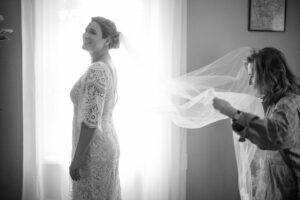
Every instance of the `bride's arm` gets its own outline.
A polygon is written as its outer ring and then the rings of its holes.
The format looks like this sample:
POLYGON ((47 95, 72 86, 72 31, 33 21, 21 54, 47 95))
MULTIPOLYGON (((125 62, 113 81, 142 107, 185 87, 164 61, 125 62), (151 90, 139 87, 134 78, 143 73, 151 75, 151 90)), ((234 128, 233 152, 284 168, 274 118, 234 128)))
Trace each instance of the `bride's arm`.
POLYGON ((69 172, 72 179, 72 180, 76 181, 80 179, 80 175, 79 170, 82 165, 86 154, 87 148, 95 133, 96 129, 97 128, 91 128, 86 125, 84 124, 86 123, 82 123, 80 134, 80 135, 73 159, 69 168, 69 172))
POLYGON ((97 128, 91 128, 86 125, 84 124, 86 123, 82 123, 81 128, 80 135, 77 146, 75 152, 73 160, 76 160, 77 162, 81 162, 84 160, 87 149, 88 146, 95 133, 96 129, 97 128))

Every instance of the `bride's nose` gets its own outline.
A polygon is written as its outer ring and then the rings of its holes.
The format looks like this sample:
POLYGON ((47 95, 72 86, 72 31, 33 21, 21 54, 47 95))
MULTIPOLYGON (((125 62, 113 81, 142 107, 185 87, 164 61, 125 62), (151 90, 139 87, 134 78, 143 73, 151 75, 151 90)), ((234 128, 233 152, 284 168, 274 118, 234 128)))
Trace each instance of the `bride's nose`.
POLYGON ((87 32, 84 32, 82 36, 84 40, 85 39, 89 37, 88 36, 87 32))

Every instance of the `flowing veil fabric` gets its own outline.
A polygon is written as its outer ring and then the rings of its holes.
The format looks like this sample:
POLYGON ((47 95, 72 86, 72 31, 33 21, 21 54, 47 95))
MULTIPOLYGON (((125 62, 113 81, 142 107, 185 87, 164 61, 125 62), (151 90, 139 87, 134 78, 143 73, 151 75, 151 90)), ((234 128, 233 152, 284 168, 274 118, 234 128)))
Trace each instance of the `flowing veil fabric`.
MULTIPOLYGON (((236 108, 244 111, 253 113, 259 116, 263 116, 263 111, 260 99, 255 96, 255 92, 249 85, 247 71, 243 65, 243 61, 251 52, 252 48, 248 47, 242 47, 232 51, 208 65, 186 74, 171 80, 166 83, 166 92, 175 99, 170 105, 163 108, 164 112, 177 126, 190 129, 199 128, 226 118, 212 107, 212 99, 215 97, 223 98, 230 102, 236 108)), ((241 199, 246 200, 252 199, 252 185, 250 165, 257 149, 255 145, 247 141, 243 143, 238 143, 238 136, 234 133, 234 144, 238 168, 239 180, 239 186, 241 199)))

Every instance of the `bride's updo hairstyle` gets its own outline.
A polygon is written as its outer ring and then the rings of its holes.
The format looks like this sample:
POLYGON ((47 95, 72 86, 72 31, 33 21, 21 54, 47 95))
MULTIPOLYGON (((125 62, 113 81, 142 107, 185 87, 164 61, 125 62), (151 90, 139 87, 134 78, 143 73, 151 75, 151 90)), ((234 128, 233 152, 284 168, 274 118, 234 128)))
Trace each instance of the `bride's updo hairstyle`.
POLYGON ((92 17, 92 21, 97 23, 100 27, 102 32, 102 37, 105 38, 110 38, 111 40, 111 41, 109 45, 109 49, 115 49, 119 48, 119 38, 120 32, 118 32, 116 27, 115 23, 110 20, 103 17, 92 17))

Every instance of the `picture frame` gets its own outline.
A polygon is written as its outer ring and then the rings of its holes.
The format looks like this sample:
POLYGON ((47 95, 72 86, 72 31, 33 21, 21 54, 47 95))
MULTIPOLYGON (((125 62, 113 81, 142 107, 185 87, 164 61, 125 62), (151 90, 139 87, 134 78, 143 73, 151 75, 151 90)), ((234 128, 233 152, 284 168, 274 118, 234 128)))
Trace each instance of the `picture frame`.
POLYGON ((286 26, 286 8, 287 0, 249 0, 249 6, 248 31, 257 31, 278 32, 285 32, 286 26))

